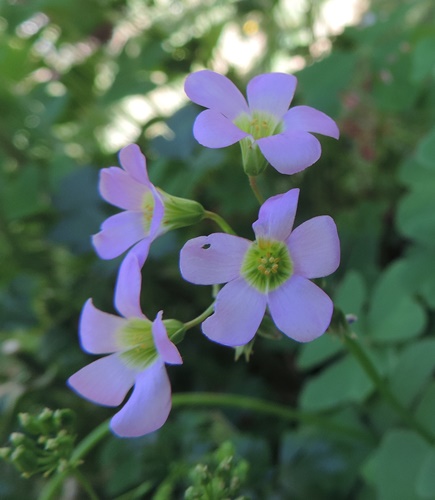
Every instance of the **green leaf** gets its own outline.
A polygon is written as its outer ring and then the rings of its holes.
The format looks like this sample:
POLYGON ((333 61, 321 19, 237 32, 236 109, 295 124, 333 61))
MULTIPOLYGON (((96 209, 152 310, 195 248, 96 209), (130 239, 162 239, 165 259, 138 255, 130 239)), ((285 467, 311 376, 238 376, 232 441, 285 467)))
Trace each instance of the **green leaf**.
POLYGON ((368 316, 368 333, 372 339, 382 342, 393 342, 402 341, 417 336, 422 333, 425 326, 426 320, 424 311, 421 305, 410 294, 406 287, 403 277, 403 268, 407 265, 403 261, 399 261, 392 264, 383 272, 374 289, 370 308, 368 316))
POLYGON ((433 215, 435 211, 435 199, 433 187, 435 176, 431 180, 428 175, 428 183, 420 188, 414 190, 402 199, 398 208, 396 221, 399 231, 404 235, 417 241, 424 244, 435 245, 435 218, 433 215))
POLYGON ((40 170, 35 166, 27 166, 14 178, 0 187, 1 197, 1 206, 6 218, 12 220, 37 214, 47 208, 47 204, 40 192, 40 170))
POLYGON ((313 411, 324 410, 333 408, 344 403, 355 402, 361 402, 369 395, 372 390, 372 383, 358 363, 352 357, 346 357, 324 370, 317 376, 307 382, 302 393, 300 402, 302 409, 313 411))
POLYGON ((49 235, 51 240, 69 246, 75 253, 84 253, 91 250, 91 235, 97 232, 100 224, 104 219, 104 214, 101 209, 101 201, 97 191, 98 179, 98 172, 90 167, 85 167, 76 170, 65 176, 63 178, 59 184, 58 192, 54 199, 54 205, 62 216, 59 222, 54 226, 49 235))
POLYGON ((417 294, 423 298, 431 308, 435 308, 435 266, 433 266, 434 250, 420 245, 413 245, 408 252, 406 259, 406 267, 404 270, 404 279, 411 294, 417 294))
POLYGON ((421 467, 420 472, 417 478, 417 492, 421 497, 429 499, 433 499, 435 490, 435 449, 431 449, 427 454, 421 467))
POLYGON ((432 382, 426 390, 417 408, 415 413, 417 418, 420 422, 434 433, 435 433, 435 421, 434 417, 435 413, 435 382, 432 382))
POLYGON ((404 404, 409 404, 421 393, 432 373, 434 365, 435 355, 435 339, 425 339, 407 346, 402 352, 398 360, 394 371, 391 376, 390 388, 404 404))
POLYGON ((372 455, 364 467, 363 473, 367 480, 376 487, 376 500, 421 500, 416 490, 416 483, 430 447, 421 437, 409 430, 391 430, 385 435, 379 448, 372 455))
MULTIPOLYGON (((422 138, 418 145, 416 153, 417 160, 424 166, 435 170, 435 127, 434 127, 422 138)), ((434 51, 435 55, 435 49, 434 51)))
POLYGON ((328 114, 333 115, 337 114, 340 107, 340 95, 350 82, 357 63, 357 59, 354 53, 336 51, 329 56, 321 61, 302 70, 298 75, 300 92, 303 93, 305 103, 319 109, 328 114))
POLYGON ((379 74, 381 77, 373 84, 373 95, 379 109, 387 111, 400 111, 410 109, 414 103, 421 89, 412 82, 409 76, 411 69, 411 55, 397 51, 392 58, 390 53, 387 57, 379 74))
POLYGON ((411 74, 414 82, 419 82, 432 73, 433 74, 435 67, 435 36, 424 38, 418 42, 413 51, 412 70, 411 74))
POLYGON ((325 334, 313 341, 301 346, 300 354, 297 363, 299 368, 304 369, 309 369, 314 367, 329 359, 343 350, 343 344, 335 335, 325 334))
POLYGON ((334 299, 335 304, 346 314, 355 314, 357 317, 361 312, 362 308, 366 299, 367 293, 365 282, 361 274, 353 270, 351 270, 346 273, 345 277, 340 284, 336 292, 334 299))

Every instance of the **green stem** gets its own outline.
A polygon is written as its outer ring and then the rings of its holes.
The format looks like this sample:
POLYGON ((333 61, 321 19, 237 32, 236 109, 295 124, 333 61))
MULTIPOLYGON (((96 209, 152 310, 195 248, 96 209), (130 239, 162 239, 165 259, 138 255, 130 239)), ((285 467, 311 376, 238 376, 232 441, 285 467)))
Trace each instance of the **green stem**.
POLYGON ((379 392, 396 412, 399 414, 402 419, 424 439, 431 444, 435 444, 435 436, 419 422, 415 418, 401 402, 396 397, 385 380, 378 371, 373 363, 363 349, 360 343, 351 336, 352 334, 346 333, 344 336, 344 342, 349 350, 354 356, 360 364, 363 369, 375 385, 379 392))
POLYGON ((87 494, 90 500, 99 500, 97 495, 91 484, 87 478, 76 468, 74 471, 74 474, 76 478, 81 485, 83 489, 87 494))
POLYGON ((214 309, 214 303, 212 303, 205 311, 195 318, 185 323, 184 326, 186 330, 190 329, 199 324, 202 322, 213 313, 214 309))
POLYGON ((262 205, 264 203, 264 199, 262 195, 259 190, 255 176, 248 176, 250 186, 254 194, 260 205, 262 205))
POLYGON ((373 437, 369 434, 349 427, 343 426, 327 420, 321 415, 298 411, 283 405, 251 397, 232 394, 221 394, 202 392, 195 393, 177 393, 172 396, 172 404, 173 408, 184 406, 203 406, 226 407, 250 410, 259 413, 276 417, 292 423, 299 422, 318 426, 322 428, 362 440, 368 440, 372 441, 373 437))
MULTIPOLYGON (((70 461, 73 468, 77 467, 83 457, 93 448, 99 443, 99 441, 107 435, 109 431, 109 421, 106 421, 101 424, 80 442, 73 452, 70 461)), ((51 479, 45 486, 41 492, 38 500, 54 500, 59 497, 57 494, 63 480, 71 474, 71 467, 65 471, 54 476, 51 479)))
MULTIPOLYGON (((187 406, 196 407, 204 406, 209 407, 223 407, 248 410, 282 419, 291 423, 299 422, 312 425, 350 437, 365 441, 372 441, 373 437, 368 433, 349 427, 340 425, 334 422, 326 420, 322 415, 298 411, 283 405, 256 398, 231 394, 221 394, 202 392, 195 393, 177 393, 172 396, 172 408, 187 406)), ((80 442, 71 457, 71 463, 73 467, 77 467, 81 460, 109 433, 109 421, 105 421, 80 442)), ((73 472, 69 469, 56 475, 48 482, 39 496, 39 500, 52 500, 58 498, 57 494, 63 480, 73 472)), ((94 492, 89 490, 85 487, 86 481, 81 480, 82 477, 80 473, 80 481, 91 499, 96 498, 92 496, 94 492)), ((72 473, 77 474, 77 469, 72 473)), ((205 315, 207 309, 201 316, 205 315)))
POLYGON ((210 211, 205 211, 205 213, 204 217, 208 219, 212 220, 225 232, 229 234, 236 235, 235 231, 231 228, 231 227, 222 217, 215 213, 210 211))
POLYGON ((109 433, 109 419, 101 424, 96 428, 87 436, 81 441, 72 454, 71 459, 71 463, 75 464, 81 460, 89 451, 97 445, 99 441, 109 433))

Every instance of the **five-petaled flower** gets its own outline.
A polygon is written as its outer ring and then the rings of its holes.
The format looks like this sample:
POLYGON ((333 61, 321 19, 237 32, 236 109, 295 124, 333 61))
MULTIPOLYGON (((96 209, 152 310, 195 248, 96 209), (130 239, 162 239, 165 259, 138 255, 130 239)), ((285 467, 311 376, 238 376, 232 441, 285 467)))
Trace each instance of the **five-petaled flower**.
POLYGON ((186 280, 196 284, 205 285, 227 283, 218 293, 213 314, 202 325, 203 332, 210 339, 227 346, 238 346, 246 344, 253 338, 259 327, 267 307, 276 326, 286 335, 300 342, 311 341, 324 333, 330 324, 333 310, 333 303, 326 293, 309 280, 329 275, 338 268, 340 257, 340 248, 336 225, 330 216, 321 216, 310 219, 292 231, 300 189, 293 189, 284 194, 271 197, 261 206, 258 220, 252 225, 257 239, 253 242, 237 236, 221 233, 215 233, 205 237, 194 238, 186 243, 180 253, 180 270, 186 280))
POLYGON ((103 222, 100 232, 93 236, 93 244, 99 256, 104 259, 110 259, 115 258, 134 245, 132 251, 137 257, 141 268, 148 255, 150 246, 154 239, 169 230, 199 222, 203 217, 205 209, 197 202, 172 196, 153 185, 150 181, 148 176, 145 157, 135 143, 123 148, 119 154, 120 162, 123 168, 115 167, 101 169, 99 187, 102 197, 110 203, 125 210, 110 217, 103 222))
POLYGON ((98 404, 110 406, 117 406, 121 404, 129 390, 134 386, 133 392, 122 409, 115 414, 111 420, 111 430, 120 437, 136 437, 155 431, 165 423, 171 408, 171 388, 164 364, 181 364, 182 360, 177 348, 170 339, 184 330, 184 324, 174 320, 162 321, 162 312, 158 313, 153 323, 142 313, 139 302, 141 279, 139 263, 135 255, 129 254, 124 261, 124 272, 118 281, 115 296, 115 306, 123 318, 96 309, 91 300, 87 301, 83 309, 80 322, 80 339, 83 350, 93 354, 110 354, 84 367, 69 378, 68 384, 82 396, 98 404))
POLYGON ((321 153, 320 143, 311 133, 318 133, 335 138, 339 138, 339 131, 335 122, 324 113, 308 106, 297 106, 289 109, 297 84, 296 76, 280 73, 271 73, 258 75, 249 82, 247 88, 247 101, 234 84, 224 76, 209 70, 202 70, 189 75, 185 83, 185 92, 192 101, 209 109, 200 113, 194 124, 194 136, 201 145, 211 148, 225 147, 240 141, 242 152, 244 168, 248 175, 258 175, 266 166, 265 158, 275 169, 284 174, 293 174, 303 170, 317 161, 321 153))

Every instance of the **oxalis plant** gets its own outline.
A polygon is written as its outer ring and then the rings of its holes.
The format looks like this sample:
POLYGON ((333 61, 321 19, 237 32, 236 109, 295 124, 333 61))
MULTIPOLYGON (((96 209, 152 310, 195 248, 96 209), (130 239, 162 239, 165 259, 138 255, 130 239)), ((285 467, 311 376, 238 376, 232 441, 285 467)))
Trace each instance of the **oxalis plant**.
MULTIPOLYGON (((432 446, 435 440, 433 434, 417 421, 390 389, 352 330, 355 317, 339 310, 324 290, 325 280, 312 282, 336 272, 340 262, 340 243, 335 221, 329 215, 319 215, 294 227, 299 197, 305 196, 302 190, 294 188, 265 199, 256 183, 257 176, 272 168, 284 175, 293 175, 313 165, 321 157, 321 146, 316 134, 339 139, 339 129, 332 118, 308 105, 290 107, 298 82, 294 76, 281 73, 260 74, 247 84, 246 98, 227 77, 206 69, 189 75, 185 82, 185 92, 193 102, 205 108, 196 119, 192 134, 206 148, 224 148, 240 142, 241 165, 259 205, 258 218, 253 222, 251 240, 237 235, 221 215, 209 210, 196 201, 173 196, 151 182, 147 170, 146 153, 135 144, 128 145, 119 152, 119 166, 101 169, 99 187, 102 198, 122 211, 105 220, 100 231, 91 238, 100 259, 112 259, 125 254, 119 269, 114 294, 114 303, 118 316, 97 309, 90 298, 84 305, 79 322, 79 338, 82 349, 89 354, 102 356, 70 376, 67 383, 78 395, 96 404, 118 408, 109 422, 104 422, 77 445, 68 410, 45 411, 37 416, 22 414, 20 419, 24 432, 12 434, 9 447, 2 448, 2 456, 15 465, 27 477, 37 473, 52 476, 41 495, 43 499, 56 499, 62 482, 70 475, 74 475, 90 498, 98 498, 80 467, 87 453, 110 432, 120 438, 136 438, 154 432, 165 424, 173 405, 217 405, 242 408, 292 422, 298 421, 315 422, 322 417, 302 413, 282 405, 254 398, 220 394, 172 394, 166 365, 178 365, 178 370, 183 370, 182 342, 189 342, 187 332, 200 330, 209 340, 235 349, 235 358, 251 359, 256 336, 266 334, 260 326, 266 316, 290 342, 308 343, 325 334, 332 323, 334 332, 400 419, 432 446), (198 316, 188 321, 165 317, 164 303, 155 318, 148 318, 146 307, 141 305, 142 270, 152 244, 159 236, 178 228, 196 225, 205 219, 213 220, 218 230, 210 235, 200 235, 185 242, 178 254, 180 278, 203 288, 210 297, 209 306, 198 316)), ((234 459, 234 449, 227 444, 206 464, 199 465, 191 472, 192 484, 186 492, 186 498, 236 498, 246 475, 247 465, 234 459)), ((352 436, 360 431, 340 426, 339 431, 352 436)), ((324 419, 323 427, 334 429, 337 425, 324 419)))

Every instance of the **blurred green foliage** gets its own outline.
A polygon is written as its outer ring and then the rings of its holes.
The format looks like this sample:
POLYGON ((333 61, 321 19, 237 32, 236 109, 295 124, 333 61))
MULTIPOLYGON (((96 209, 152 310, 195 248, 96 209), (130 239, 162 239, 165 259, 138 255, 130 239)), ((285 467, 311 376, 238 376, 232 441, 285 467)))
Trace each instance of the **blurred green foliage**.
MULTIPOLYGON (((18 413, 38 414, 43 408, 71 408, 79 415, 76 431, 80 440, 114 412, 81 400, 65 386, 66 378, 90 360, 78 347, 77 325, 81 307, 90 296, 102 310, 112 311, 113 288, 119 261, 98 261, 89 240, 113 209, 102 202, 97 192, 98 169, 117 164, 116 151, 128 142, 137 142, 147 156, 151 180, 173 195, 193 198, 224 216, 241 235, 249 237, 258 208, 242 170, 239 149, 205 150, 194 141, 191 127, 199 110, 184 99, 182 81, 189 72, 206 66, 226 73, 243 89, 252 75, 303 62, 294 102, 314 106, 330 114, 339 123, 342 138, 337 142, 322 138, 323 155, 317 164, 290 179, 269 169, 258 181, 266 197, 296 186, 302 187, 298 222, 325 212, 336 219, 343 248, 340 270, 324 284, 340 309, 358 318, 352 327, 368 356, 396 396, 422 424, 435 433, 435 315, 435 7, 432 0, 372 0, 358 24, 338 35, 320 36, 316 27, 322 19, 322 0, 290 3, 283 0, 153 0, 4 0, 0 4, 0 424, 2 446, 18 427, 18 413), (261 34, 262 49, 252 58, 253 46, 245 46, 238 65, 222 56, 222 39, 230 28, 246 43, 261 34)), ((240 409, 199 411, 176 408, 161 431, 133 441, 108 437, 86 457, 83 471, 101 498, 133 499, 137 498, 180 499, 188 487, 202 482, 188 475, 196 464, 209 464, 213 453, 224 441, 231 441, 238 459, 249 464, 239 495, 254 499, 430 500, 435 498, 435 448, 401 421, 342 343, 335 323, 329 333, 303 347, 287 339, 256 339, 249 364, 242 357, 235 364, 233 351, 206 341, 197 329, 189 333, 180 348, 186 364, 170 373, 174 391, 209 391, 250 395, 319 414, 353 429, 370 433, 372 440, 359 440, 310 424, 293 425, 240 409)), ((144 268, 143 309, 150 318, 163 308, 166 316, 188 321, 210 304, 205 290, 183 282, 178 271, 177 251, 189 237, 217 230, 209 221, 196 227, 179 230, 158 239, 144 268)), ((0 463, 0 498, 8 500, 37 498, 46 480, 38 476, 24 480, 10 465, 0 463)), ((65 484, 65 497, 84 498, 74 478, 65 484)))

